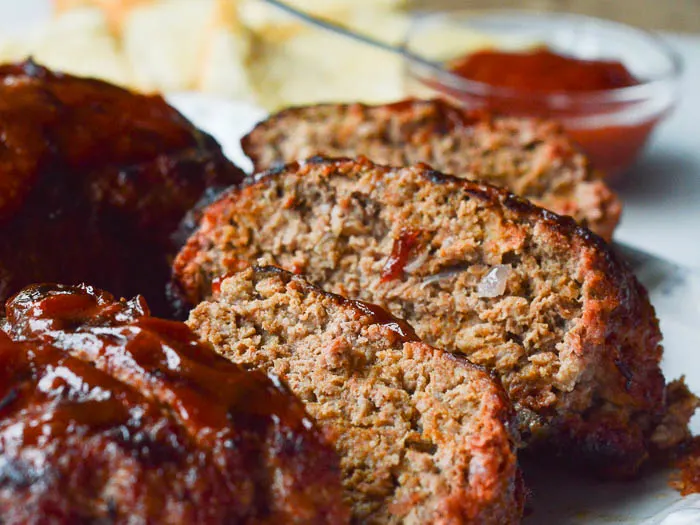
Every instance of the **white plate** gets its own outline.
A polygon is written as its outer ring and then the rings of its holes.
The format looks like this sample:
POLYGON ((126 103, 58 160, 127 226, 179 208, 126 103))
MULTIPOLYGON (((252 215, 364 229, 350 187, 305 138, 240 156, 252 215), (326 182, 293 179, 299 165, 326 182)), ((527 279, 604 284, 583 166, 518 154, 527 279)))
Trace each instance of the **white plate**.
MULTIPOLYGON (((526 486, 533 492, 532 513, 525 521, 526 525, 609 524, 660 524, 669 525, 700 524, 700 496, 683 498, 668 486, 668 472, 661 472, 634 482, 620 483, 603 483, 580 477, 557 468, 525 465, 526 486)), ((663 261, 651 259, 637 265, 638 274, 650 289, 650 295, 660 317, 665 343, 664 372, 667 378, 675 378, 685 374, 687 382, 693 391, 700 392, 700 313, 699 277, 694 272, 663 261)), ((240 139, 265 115, 264 111, 251 105, 215 99, 195 94, 183 94, 168 98, 177 108, 197 125, 210 133, 224 145, 226 153, 238 165, 250 170, 250 162, 240 149, 240 139)), ((695 416, 692 427, 695 433, 700 433, 700 417, 695 416)))
POLYGON ((233 101, 226 99, 207 96, 196 93, 180 93, 167 96, 167 100, 197 126, 214 136, 221 145, 225 154, 238 166, 248 172, 252 169, 252 163, 245 155, 240 146, 240 140, 255 124, 266 116, 266 112, 262 109, 247 103, 233 101))

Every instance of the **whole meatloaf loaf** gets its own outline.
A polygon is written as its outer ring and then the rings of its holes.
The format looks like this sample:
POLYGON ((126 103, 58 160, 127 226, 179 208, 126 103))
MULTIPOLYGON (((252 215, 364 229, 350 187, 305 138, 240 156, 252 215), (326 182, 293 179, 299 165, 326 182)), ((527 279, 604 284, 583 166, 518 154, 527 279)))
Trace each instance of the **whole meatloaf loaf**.
POLYGON ((620 202, 557 123, 545 120, 490 116, 481 112, 467 112, 440 100, 426 101, 408 100, 400 103, 376 106, 331 104, 287 109, 258 125, 242 142, 245 152, 253 161, 257 171, 273 168, 276 164, 300 160, 317 155, 353 158, 362 155, 377 163, 400 166, 423 162, 440 171, 472 180, 483 181, 506 189, 558 214, 570 216, 609 241, 618 222, 621 210, 620 202))
POLYGON ((212 279, 238 268, 242 261, 270 263, 308 276, 311 282, 336 293, 378 304, 411 324, 426 343, 468 356, 471 361, 497 372, 518 410, 525 441, 542 443, 589 468, 623 474, 635 471, 651 449, 669 447, 686 437, 689 412, 667 411, 664 380, 659 365, 662 351, 657 320, 644 288, 601 239, 568 218, 559 217, 501 189, 440 174, 423 166, 396 168, 377 166, 367 160, 326 160, 318 158, 266 173, 246 186, 231 190, 205 211, 199 228, 179 254, 174 265, 175 286, 191 306, 210 296, 212 279))
POLYGON ((259 372, 247 372, 216 354, 208 345, 200 343, 185 325, 150 317, 143 298, 117 302, 109 295, 89 287, 41 285, 27 288, 8 302, 0 333, 0 521, 3 525, 103 523, 126 524, 211 524, 346 523, 349 514, 343 504, 337 455, 290 391, 259 372))
POLYGON ((167 313, 164 292, 173 258, 180 246, 173 238, 185 216, 202 200, 241 179, 244 174, 227 160, 215 140, 196 128, 159 96, 136 94, 98 80, 75 77, 48 70, 30 61, 21 64, 0 66, 0 304, 26 286, 37 282, 90 283, 123 298, 143 294, 157 313, 167 313))
POLYGON ((214 298, 197 306, 187 323, 205 340, 232 361, 279 376, 305 404, 307 409, 329 436, 333 436, 340 456, 346 497, 356 523, 452 523, 510 524, 519 522, 522 512, 522 488, 515 455, 514 412, 502 388, 485 372, 463 359, 420 343, 411 327, 375 306, 342 298, 312 286, 300 277, 276 268, 248 268, 217 283, 214 298))

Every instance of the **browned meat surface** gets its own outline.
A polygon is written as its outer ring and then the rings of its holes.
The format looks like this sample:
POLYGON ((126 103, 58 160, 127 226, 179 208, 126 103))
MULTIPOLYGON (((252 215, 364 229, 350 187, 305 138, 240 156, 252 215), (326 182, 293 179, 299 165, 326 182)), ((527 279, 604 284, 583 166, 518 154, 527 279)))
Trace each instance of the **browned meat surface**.
POLYGON ((672 474, 670 480, 670 485, 684 496, 700 493, 700 436, 696 436, 692 440, 685 444, 675 462, 676 470, 672 474))
POLYGON ((245 152, 253 161, 257 170, 269 169, 277 164, 306 159, 312 156, 349 157, 365 156, 377 163, 399 166, 423 162, 440 171, 472 180, 483 181, 506 189, 558 214, 571 216, 607 240, 611 238, 621 212, 621 203, 557 123, 542 120, 505 117, 494 117, 478 112, 466 112, 441 100, 427 101, 408 100, 400 103, 376 106, 331 104, 287 109, 258 125, 242 142, 245 152))
POLYGON ((312 286, 302 278, 276 268, 250 268, 218 282, 216 297, 193 310, 188 323, 220 353, 235 362, 280 376, 298 396, 321 427, 334 437, 341 460, 345 497, 352 509, 354 522, 377 524, 471 523, 502 525, 518 523, 522 515, 523 491, 515 454, 514 412, 502 388, 485 371, 462 359, 420 343, 411 327, 374 305, 349 300, 312 286))
POLYGON ((239 268, 242 261, 275 265, 307 276, 312 283, 343 295, 377 304, 409 322, 425 342, 468 357, 472 361, 496 371, 518 410, 525 440, 605 473, 633 473, 652 449, 672 447, 687 436, 688 404, 678 395, 682 408, 670 407, 676 396, 667 396, 659 363, 662 352, 658 323, 646 292, 627 267, 601 239, 568 218, 560 217, 494 187, 447 176, 420 166, 390 169, 366 161, 312 159, 264 174, 242 187, 231 190, 205 211, 199 228, 173 264, 176 285, 192 306, 210 296, 212 279, 239 268))
POLYGON ((225 159, 216 141, 196 129, 160 97, 137 95, 102 82, 57 74, 29 62, 20 65, 0 67, 0 302, 23 287, 34 282, 90 283, 123 297, 144 294, 157 312, 164 312, 164 286, 168 276, 169 258, 178 250, 170 238, 187 212, 205 195, 239 181, 242 173, 225 159))
POLYGON ((198 342, 185 324, 151 318, 143 298, 117 302, 109 295, 89 287, 40 285, 28 288, 8 302, 0 336, 0 521, 3 525, 101 523, 223 524, 238 523, 346 523, 337 455, 306 414, 301 403, 284 388, 259 372, 246 372, 216 354, 209 346, 198 342))

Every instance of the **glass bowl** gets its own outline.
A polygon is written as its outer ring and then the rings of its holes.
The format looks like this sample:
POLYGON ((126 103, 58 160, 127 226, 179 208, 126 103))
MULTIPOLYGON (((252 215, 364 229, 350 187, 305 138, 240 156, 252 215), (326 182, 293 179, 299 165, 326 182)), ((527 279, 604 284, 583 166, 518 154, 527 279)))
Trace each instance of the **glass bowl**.
POLYGON ((499 87, 463 78, 446 70, 408 59, 405 63, 406 87, 409 94, 418 98, 445 97, 469 109, 483 109, 515 116, 533 116, 558 120, 589 156, 594 166, 603 171, 611 181, 626 172, 639 156, 656 126, 671 112, 679 96, 679 82, 683 67, 679 55, 654 34, 622 24, 580 15, 523 11, 494 10, 490 11, 459 11, 419 14, 414 17, 404 43, 407 51, 443 65, 455 59, 485 48, 510 51, 520 51, 545 46, 556 53, 583 59, 620 61, 641 82, 637 85, 607 90, 570 92, 527 92, 508 87, 499 87))

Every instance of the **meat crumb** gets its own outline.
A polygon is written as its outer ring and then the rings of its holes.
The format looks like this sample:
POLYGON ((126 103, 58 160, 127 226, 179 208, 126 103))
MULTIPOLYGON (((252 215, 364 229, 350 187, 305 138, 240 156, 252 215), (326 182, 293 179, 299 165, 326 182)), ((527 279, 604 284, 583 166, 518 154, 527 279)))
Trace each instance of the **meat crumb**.
POLYGON ((695 436, 688 444, 684 445, 681 453, 675 463, 676 469, 671 476, 670 482, 670 486, 680 492, 683 497, 695 493, 700 493, 700 436, 695 436))

